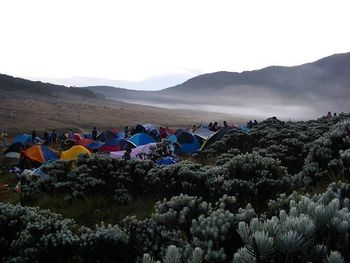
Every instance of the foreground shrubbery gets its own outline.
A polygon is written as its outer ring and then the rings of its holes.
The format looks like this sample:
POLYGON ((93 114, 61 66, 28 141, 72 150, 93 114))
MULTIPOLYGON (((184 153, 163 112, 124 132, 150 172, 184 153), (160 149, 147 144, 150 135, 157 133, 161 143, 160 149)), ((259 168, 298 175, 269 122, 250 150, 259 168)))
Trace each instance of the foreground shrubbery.
POLYGON ((146 196, 160 201, 156 202, 154 213, 148 219, 139 219, 134 216, 126 217, 116 225, 99 225, 94 228, 78 227, 75 222, 45 210, 0 204, 0 254, 3 261, 27 260, 45 262, 49 256, 57 253, 64 254, 62 261, 95 262, 152 262, 158 260, 165 262, 264 262, 341 262, 350 260, 349 244, 350 218, 350 185, 346 183, 350 175, 350 122, 344 117, 305 122, 282 122, 274 118, 263 122, 249 133, 233 131, 208 149, 200 158, 214 161, 215 165, 204 165, 194 162, 185 161, 169 166, 156 166, 150 161, 124 161, 100 155, 81 156, 76 163, 59 161, 45 165, 42 170, 46 175, 23 174, 21 178, 23 201, 30 203, 44 195, 53 195, 69 202, 102 195, 121 205, 146 196))
POLYGON ((150 219, 140 220, 133 217, 125 218, 121 224, 112 226, 99 225, 94 229, 76 226, 73 220, 64 219, 59 215, 43 210, 0 203, 0 249, 2 260, 40 261, 69 262, 77 259, 81 261, 134 262, 140 259, 145 252, 155 259, 161 259, 167 256, 166 252, 170 245, 175 245, 180 261, 186 262, 194 252, 195 248, 199 248, 205 262, 226 262, 234 258, 236 262, 305 262, 309 261, 316 262, 326 261, 330 257, 349 259, 349 228, 350 214, 349 210, 350 184, 332 183, 325 193, 316 195, 300 195, 296 193, 270 201, 269 211, 258 215, 249 204, 245 209, 239 208, 235 197, 225 196, 215 203, 207 203, 200 198, 182 195, 157 203, 155 212, 150 219), (51 258, 56 252, 63 256, 59 258, 51 258))

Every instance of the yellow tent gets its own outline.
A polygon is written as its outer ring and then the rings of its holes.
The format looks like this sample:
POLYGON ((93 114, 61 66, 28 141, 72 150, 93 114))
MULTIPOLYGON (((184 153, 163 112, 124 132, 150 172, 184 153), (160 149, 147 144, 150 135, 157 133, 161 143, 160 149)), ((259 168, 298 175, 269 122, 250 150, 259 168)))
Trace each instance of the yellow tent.
POLYGON ((90 151, 84 147, 79 145, 76 145, 74 146, 68 150, 67 151, 63 151, 61 155, 61 160, 77 160, 78 156, 78 155, 82 154, 86 154, 91 155, 90 151))

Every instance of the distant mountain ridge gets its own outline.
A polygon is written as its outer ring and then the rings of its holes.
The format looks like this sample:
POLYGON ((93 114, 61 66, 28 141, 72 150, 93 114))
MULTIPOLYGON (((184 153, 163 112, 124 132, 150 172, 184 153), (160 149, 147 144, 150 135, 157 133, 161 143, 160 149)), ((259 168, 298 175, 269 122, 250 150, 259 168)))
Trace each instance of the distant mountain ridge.
POLYGON ((332 108, 346 108, 350 110, 349 106, 346 106, 350 98, 350 53, 345 53, 341 54, 337 54, 309 63, 291 67, 277 66, 271 66, 259 70, 245 71, 240 73, 223 71, 200 75, 190 79, 181 84, 158 91, 140 91, 121 89, 114 89, 108 86, 108 91, 99 87, 84 87, 90 90, 106 95, 111 98, 121 100, 142 100, 166 103, 183 103, 233 105, 239 106, 244 103, 254 104, 257 103, 265 103, 269 104, 293 102, 299 104, 314 104, 315 107, 321 107, 325 103, 330 105, 337 104, 332 108))
POLYGON ((25 79, 13 77, 8 75, 0 74, 0 90, 3 95, 10 96, 20 96, 18 97, 31 96, 58 97, 62 96, 66 97, 72 96, 76 96, 84 98, 95 99, 101 99, 105 97, 101 94, 97 94, 89 90, 80 88, 67 87, 62 85, 57 85, 49 83, 45 83, 40 81, 33 81, 25 79))

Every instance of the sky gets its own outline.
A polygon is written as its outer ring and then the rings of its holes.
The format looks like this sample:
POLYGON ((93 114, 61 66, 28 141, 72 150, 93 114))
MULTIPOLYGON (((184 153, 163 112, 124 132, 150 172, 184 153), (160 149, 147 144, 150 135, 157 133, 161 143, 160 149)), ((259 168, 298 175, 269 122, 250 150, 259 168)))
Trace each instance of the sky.
POLYGON ((146 0, 112 1, 102 0, 97 1, 81 0, 9 0, 0 2, 0 73, 72 86, 105 85, 119 86, 125 88, 154 90, 173 86, 199 74, 218 71, 241 71, 257 69, 272 65, 292 66, 310 62, 335 53, 350 52, 349 16, 350 0, 243 0, 239 1, 231 0, 146 0))

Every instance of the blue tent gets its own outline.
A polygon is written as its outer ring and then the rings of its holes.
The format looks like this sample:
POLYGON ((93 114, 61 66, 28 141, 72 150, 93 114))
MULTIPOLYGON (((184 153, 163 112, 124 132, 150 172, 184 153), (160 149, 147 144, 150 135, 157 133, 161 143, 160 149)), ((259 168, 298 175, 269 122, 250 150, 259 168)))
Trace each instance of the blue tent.
POLYGON ((176 149, 176 153, 180 153, 178 154, 185 153, 194 153, 199 151, 200 147, 201 147, 197 137, 193 134, 185 131, 183 130, 178 130, 174 133, 177 137, 177 142, 182 146, 176 149))
POLYGON ((167 156, 169 157, 164 157, 160 159, 155 163, 158 165, 169 165, 176 164, 176 162, 173 157, 167 156))
POLYGON ((154 143, 156 142, 154 138, 153 139, 150 135, 143 133, 137 133, 139 134, 135 134, 128 139, 137 146, 144 145, 150 143, 154 143))
POLYGON ((14 138, 13 143, 17 143, 17 142, 21 143, 25 145, 32 144, 32 136, 30 135, 25 134, 22 134, 18 135, 14 138))
POLYGON ((239 128, 240 130, 245 132, 249 132, 251 129, 246 126, 242 125, 240 125, 239 128))

